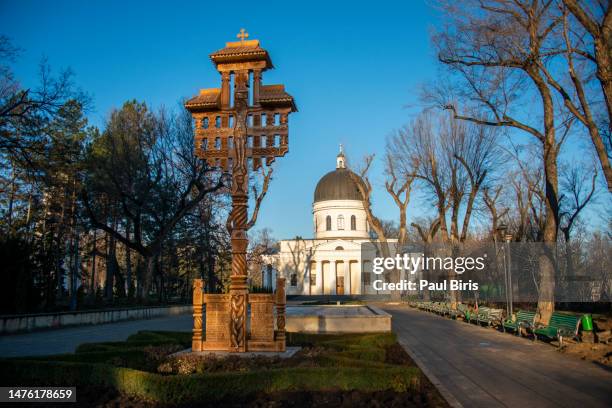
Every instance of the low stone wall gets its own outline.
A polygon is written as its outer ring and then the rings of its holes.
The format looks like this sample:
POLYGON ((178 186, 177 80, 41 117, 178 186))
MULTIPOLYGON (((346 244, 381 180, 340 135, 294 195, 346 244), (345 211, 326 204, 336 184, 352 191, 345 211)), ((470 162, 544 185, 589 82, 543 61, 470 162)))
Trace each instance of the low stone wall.
POLYGON ((333 310, 329 313, 322 313, 315 311, 320 308, 314 308, 312 313, 307 311, 299 314, 293 314, 289 313, 287 317, 286 331, 291 332, 314 333, 370 333, 391 332, 391 320, 392 316, 379 308, 372 306, 348 306, 336 306, 337 309, 356 309, 361 308, 367 310, 369 313, 334 313, 333 306, 327 306, 325 307, 333 310))
POLYGON ((140 307, 84 311, 52 313, 48 314, 34 314, 20 315, 0 316, 2 322, 0 334, 8 334, 58 328, 69 326, 88 325, 110 323, 120 321, 146 319, 171 315, 175 315, 192 313, 192 305, 176 305, 174 306, 140 307))

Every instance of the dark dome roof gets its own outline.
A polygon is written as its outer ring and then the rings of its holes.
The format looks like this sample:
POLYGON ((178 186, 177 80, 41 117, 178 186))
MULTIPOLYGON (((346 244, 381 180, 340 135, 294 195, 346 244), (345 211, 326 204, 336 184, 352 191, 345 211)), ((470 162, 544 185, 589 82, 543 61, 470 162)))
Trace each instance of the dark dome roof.
POLYGON ((314 195, 314 202, 330 200, 362 200, 362 197, 355 182, 351 176, 351 171, 345 168, 337 168, 337 169, 328 173, 321 178, 316 187, 314 195))

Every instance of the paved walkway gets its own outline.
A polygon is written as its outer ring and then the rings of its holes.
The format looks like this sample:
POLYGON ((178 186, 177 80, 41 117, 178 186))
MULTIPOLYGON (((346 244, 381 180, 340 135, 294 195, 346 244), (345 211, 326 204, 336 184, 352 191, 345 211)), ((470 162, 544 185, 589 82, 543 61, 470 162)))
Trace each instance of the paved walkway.
POLYGON ((612 407, 612 372, 597 365, 568 356, 561 355, 550 345, 539 343, 458 321, 452 320, 401 306, 384 306, 385 310, 393 315, 393 328, 402 344, 413 357, 434 383, 441 383, 443 392, 454 406, 479 407, 612 407))
MULTIPOLYGON (((400 341, 434 383, 442 388, 443 393, 455 407, 612 407, 612 372, 590 363, 559 354, 553 347, 495 331, 417 311, 403 306, 383 306, 385 310, 393 315, 393 325, 400 341)), ((0 357, 55 354, 73 352, 79 344, 95 341, 121 341, 139 330, 166 330, 191 331, 192 316, 187 314, 147 320, 129 321, 93 326, 85 326, 0 337, 0 357)))
POLYGON ((82 326, 12 335, 4 335, 0 337, 0 357, 44 355, 74 352, 78 345, 89 342, 123 341, 130 335, 142 330, 191 331, 193 319, 191 314, 184 314, 146 320, 136 320, 97 325, 82 326))

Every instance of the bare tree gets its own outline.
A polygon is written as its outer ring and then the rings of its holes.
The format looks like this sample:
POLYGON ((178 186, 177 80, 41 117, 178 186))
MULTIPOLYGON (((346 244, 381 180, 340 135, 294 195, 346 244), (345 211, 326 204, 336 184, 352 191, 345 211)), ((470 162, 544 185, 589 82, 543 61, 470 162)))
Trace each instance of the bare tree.
POLYGON ((16 60, 20 53, 20 49, 14 46, 7 36, 0 36, 0 152, 8 152, 15 158, 32 167, 32 154, 40 154, 49 142, 45 128, 65 105, 71 99, 76 101, 82 106, 86 106, 89 99, 86 95, 76 89, 73 82, 73 73, 69 70, 65 70, 54 76, 46 60, 42 60, 39 67, 39 83, 37 87, 24 89, 14 76, 10 64, 16 60))
MULTIPOLYGON (((372 185, 368 175, 375 156, 373 154, 365 156, 361 165, 356 167, 356 172, 349 171, 350 176, 356 185, 362 200, 368 223, 375 233, 377 237, 376 243, 380 250, 383 257, 387 259, 391 257, 389 244, 387 234, 386 236, 384 222, 374 214, 372 207, 372 185)), ((399 271, 395 269, 387 275, 395 282, 399 281, 399 271)), ((391 296, 394 299, 399 299, 400 295, 400 291, 392 291, 391 296)))
POLYGON ((434 199, 441 238, 444 243, 459 244, 467 239, 473 208, 480 191, 493 167, 492 161, 496 153, 494 133, 483 127, 462 123, 447 115, 435 115, 431 112, 425 112, 396 135, 395 141, 397 159, 402 172, 419 180, 434 199))
MULTIPOLYGON (((430 257, 431 253, 431 245, 434 241, 440 225, 440 218, 434 218, 427 222, 428 226, 426 227, 421 225, 416 222, 411 223, 411 225, 417 232, 419 236, 423 243, 424 254, 424 258, 430 257)), ((429 300, 429 289, 425 288, 423 292, 423 300, 429 300)), ((423 273, 427 273, 428 278, 431 272, 427 270, 421 270, 420 274, 420 278, 423 278, 423 273)))
POLYGON ((557 157, 564 137, 558 138, 555 122, 555 108, 553 95, 541 66, 548 53, 545 43, 563 21, 557 17, 552 17, 553 2, 535 2, 524 0, 474 0, 459 3, 441 2, 445 18, 449 22, 443 30, 434 35, 434 42, 438 49, 440 61, 462 80, 461 86, 454 89, 453 96, 439 99, 438 103, 453 112, 455 118, 492 127, 507 127, 527 132, 540 144, 545 180, 546 212, 544 222, 543 238, 547 251, 540 258, 540 291, 538 304, 539 318, 547 322, 554 309, 554 266, 552 245, 556 244, 559 218, 557 157), (527 96, 537 98, 538 115, 523 112, 527 96), (472 113, 462 113, 457 109, 456 98, 467 106, 472 113))
POLYGON ((499 208, 498 202, 499 202, 501 194, 503 190, 503 186, 498 186, 492 189, 488 188, 489 187, 483 189, 483 200, 490 214, 491 218, 491 225, 490 234, 495 240, 497 235, 496 231, 497 231, 500 224, 500 220, 504 218, 509 211, 509 208, 499 208))
POLYGON ((259 170, 260 171, 261 185, 261 191, 256 182, 252 184, 252 190, 255 203, 255 206, 250 219, 247 224, 247 230, 251 229, 255 224, 257 220, 261 205, 267 193, 271 180, 272 180, 273 168, 272 166, 266 166, 268 167, 261 166, 259 170))
POLYGON ((113 113, 104 133, 94 144, 90 161, 91 170, 86 186, 82 191, 82 200, 93 227, 103 230, 114 239, 137 252, 143 257, 146 265, 144 272, 138 281, 137 293, 140 300, 146 300, 152 281, 157 256, 161 253, 163 243, 179 222, 188 214, 208 195, 216 192, 223 187, 223 179, 215 176, 215 172, 200 161, 193 152, 193 135, 191 120, 186 113, 173 119, 161 113, 157 117, 151 114, 143 103, 129 102, 120 110, 113 113), (133 231, 128 236, 99 205, 100 197, 107 197, 117 212, 130 221, 133 231))
MULTIPOLYGON (((442 242, 448 245, 453 254, 457 255, 460 246, 467 238, 474 205, 482 187, 493 168, 492 161, 496 152, 494 133, 491 129, 459 121, 446 114, 436 115, 432 112, 425 112, 395 136, 396 155, 402 172, 415 178, 422 184, 432 197, 437 212, 436 217, 442 242)), ((451 293, 451 303, 455 305, 455 293, 451 293)))
MULTIPOLYGON (((579 3, 574 0, 563 0, 563 5, 560 5, 560 17, 552 16, 553 19, 562 18, 562 23, 559 28, 560 44, 554 44, 558 50, 558 54, 564 56, 569 80, 565 81, 564 75, 553 70, 556 65, 545 59, 538 60, 539 68, 545 76, 549 85, 559 93, 565 106, 587 129, 602 168, 609 191, 612 191, 612 168, 610 164, 610 146, 606 146, 601 133, 610 130, 612 110, 612 42, 612 14, 610 4, 606 1, 593 8, 586 3, 579 3), (607 108, 607 114, 598 115, 599 101, 593 87, 589 83, 595 77, 599 79, 600 85, 607 108)), ((548 53, 553 55, 553 49, 550 45, 548 53)))
POLYGON ((574 270, 574 263, 571 240, 572 231, 580 214, 584 209, 592 200, 596 192, 596 182, 597 174, 596 170, 590 171, 584 171, 582 166, 578 165, 567 168, 562 174, 562 185, 568 196, 562 195, 560 200, 561 210, 560 214, 561 220, 560 228, 563 234, 565 242, 566 268, 568 275, 572 275, 574 270))
POLYGON ((385 156, 386 166, 385 170, 387 177, 385 184, 385 188, 398 208, 399 212, 399 228, 397 247, 399 248, 406 244, 408 235, 407 232, 407 208, 410 201, 412 185, 415 179, 415 175, 402 173, 398 174, 397 168, 398 166, 397 159, 395 156, 395 146, 393 146, 393 139, 387 140, 387 151, 385 156))

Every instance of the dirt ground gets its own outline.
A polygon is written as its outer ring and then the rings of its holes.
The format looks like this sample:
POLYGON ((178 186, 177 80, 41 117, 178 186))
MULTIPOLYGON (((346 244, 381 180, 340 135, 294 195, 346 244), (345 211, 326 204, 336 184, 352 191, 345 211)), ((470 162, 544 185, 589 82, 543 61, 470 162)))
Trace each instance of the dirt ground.
POLYGON ((612 344, 592 343, 571 343, 559 350, 565 354, 574 356, 583 360, 590 361, 608 367, 612 368, 612 344))

